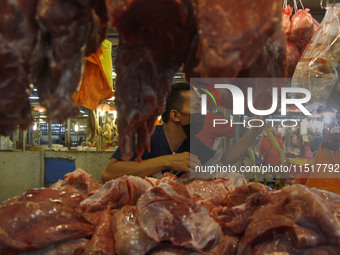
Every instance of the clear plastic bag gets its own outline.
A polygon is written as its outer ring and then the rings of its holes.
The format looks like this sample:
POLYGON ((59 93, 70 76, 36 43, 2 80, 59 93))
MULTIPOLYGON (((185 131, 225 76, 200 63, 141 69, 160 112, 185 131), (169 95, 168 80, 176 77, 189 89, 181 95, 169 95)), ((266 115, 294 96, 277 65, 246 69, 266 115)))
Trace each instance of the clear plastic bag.
POLYGON ((319 28, 313 36, 303 53, 296 67, 293 78, 300 78, 298 79, 293 79, 292 84, 293 87, 302 87, 307 89, 311 92, 312 96, 309 109, 314 109, 320 105, 324 104, 328 99, 339 77, 337 67, 340 60, 340 2, 327 6, 325 16, 321 23, 319 28))

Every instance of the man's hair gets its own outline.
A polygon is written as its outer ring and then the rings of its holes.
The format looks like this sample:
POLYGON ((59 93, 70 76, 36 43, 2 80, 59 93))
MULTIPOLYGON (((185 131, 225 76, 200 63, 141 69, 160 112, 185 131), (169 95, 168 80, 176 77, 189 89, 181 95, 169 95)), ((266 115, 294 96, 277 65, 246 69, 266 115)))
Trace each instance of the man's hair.
POLYGON ((166 101, 165 111, 162 115, 162 119, 164 123, 168 122, 170 118, 170 111, 174 109, 176 110, 180 110, 185 100, 185 99, 182 94, 183 91, 188 91, 190 90, 190 86, 188 83, 184 82, 180 82, 172 85, 169 96, 168 97, 166 101))

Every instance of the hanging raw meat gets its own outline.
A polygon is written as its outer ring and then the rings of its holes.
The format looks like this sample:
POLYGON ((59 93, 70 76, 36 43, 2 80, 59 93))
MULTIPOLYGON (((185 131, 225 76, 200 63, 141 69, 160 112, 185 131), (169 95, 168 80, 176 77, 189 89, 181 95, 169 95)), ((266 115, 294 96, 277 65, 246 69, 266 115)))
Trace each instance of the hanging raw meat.
POLYGON ((38 89, 41 105, 45 107, 49 119, 56 119, 61 122, 70 117, 75 116, 78 112, 78 107, 73 101, 71 97, 78 87, 81 77, 82 67, 85 56, 90 54, 96 51, 105 37, 105 30, 101 25, 100 19, 93 9, 93 1, 79 1, 75 0, 71 1, 61 0, 41 0, 38 5, 37 14, 37 18, 40 30, 38 42, 32 64, 32 74, 38 89))
POLYGON ((287 6, 282 8, 282 17, 281 26, 286 35, 289 36, 290 31, 291 27, 291 23, 290 18, 292 14, 293 10, 291 6, 287 5, 287 6))
MULTIPOLYGON (((262 47, 258 56, 250 67, 241 71, 238 77, 266 78, 286 78, 287 74, 286 50, 287 46, 286 37, 282 29, 279 28, 274 35, 270 37, 267 41, 262 47)), ((266 104, 264 99, 266 96, 262 94, 258 100, 253 100, 259 104, 264 105, 266 104)), ((271 97, 271 88, 270 88, 268 96, 271 97)), ((259 91, 258 91, 256 92, 264 93, 259 91)), ((268 87, 262 88, 267 89, 268 87)), ((261 87, 258 88, 261 90, 261 87)))
POLYGON ((85 1, 75 0, 32 0, 28 1, 20 0, 3 0, 0 4, 0 135, 9 135, 19 126, 24 129, 28 128, 33 120, 30 103, 28 98, 30 81, 39 88, 40 102, 47 110, 47 115, 50 120, 55 118, 61 122, 78 113, 78 108, 71 99, 72 94, 76 91, 80 80, 84 57, 95 52, 106 35, 108 17, 104 1, 89 0, 85 1))
POLYGON ((4 0, 0 4, 0 135, 9 135, 15 130, 18 125, 24 129, 28 128, 33 121, 28 95, 29 83, 29 62, 32 53, 32 49, 36 42, 36 36, 38 28, 34 18, 35 13, 38 0, 29 0, 31 1, 17 0, 12 1, 4 0))
POLYGON ((304 44, 308 42, 312 36, 313 34, 314 24, 314 20, 310 13, 309 14, 310 9, 306 8, 307 9, 301 9, 299 10, 292 16, 291 21, 291 26, 290 33, 288 39, 290 41, 296 45, 299 50, 301 50, 304 44))
POLYGON ((296 46, 292 43, 289 40, 287 43, 287 62, 288 68, 287 73, 287 77, 291 78, 293 75, 297 64, 300 58, 300 53, 296 46))
POLYGON ((281 24, 281 18, 282 8, 281 1, 276 0, 274 1, 266 0, 256 1, 242 0, 222 1, 216 0, 212 1, 200 0, 196 0, 196 20, 199 37, 199 43, 197 56, 200 61, 195 70, 203 77, 214 77, 231 78, 236 77, 241 70, 249 68, 257 58, 261 52, 263 46, 267 41, 279 28, 281 24))
POLYGON ((112 26, 116 28, 120 35, 120 44, 117 51, 116 68, 117 75, 116 84, 116 101, 118 113, 117 123, 120 136, 120 145, 123 160, 129 160, 133 155, 133 146, 135 134, 137 134, 136 148, 138 159, 149 145, 150 136, 153 131, 156 118, 163 113, 165 101, 174 75, 185 59, 190 43, 190 38, 193 27, 193 19, 190 0, 170 0, 160 1, 152 0, 132 1, 122 0, 118 1, 106 0, 112 26))

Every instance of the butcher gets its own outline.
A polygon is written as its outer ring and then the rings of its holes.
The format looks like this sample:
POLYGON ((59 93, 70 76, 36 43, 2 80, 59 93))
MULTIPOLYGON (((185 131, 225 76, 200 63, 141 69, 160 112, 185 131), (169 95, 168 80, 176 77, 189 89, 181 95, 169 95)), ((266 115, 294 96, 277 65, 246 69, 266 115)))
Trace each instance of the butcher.
MULTIPOLYGON (((150 150, 145 150, 141 158, 141 162, 136 162, 137 155, 134 147, 134 156, 128 161, 122 161, 120 148, 117 149, 102 174, 102 181, 106 182, 124 175, 133 175, 143 177, 148 176, 159 177, 165 172, 171 172, 179 176, 189 172, 196 166, 205 163, 215 155, 215 151, 202 143, 194 134, 190 134, 190 114, 195 114, 200 113, 201 107, 200 99, 190 87, 188 83, 177 83, 172 86, 166 102, 165 112, 162 115, 163 125, 156 126, 150 142, 150 150)), ((260 128, 252 128, 235 144, 231 147, 223 151, 220 159, 221 163, 225 165, 232 164, 238 160, 249 147, 256 137, 263 130, 260 128)), ((197 133, 200 129, 195 128, 197 133)))

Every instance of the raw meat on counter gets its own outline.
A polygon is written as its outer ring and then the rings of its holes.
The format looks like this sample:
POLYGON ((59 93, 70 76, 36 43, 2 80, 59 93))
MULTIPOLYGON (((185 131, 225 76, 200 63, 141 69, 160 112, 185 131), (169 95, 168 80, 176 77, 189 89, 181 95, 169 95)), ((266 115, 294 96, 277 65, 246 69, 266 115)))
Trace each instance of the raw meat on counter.
POLYGON ((29 190, 20 196, 7 200, 0 205, 0 255, 67 254, 81 255, 98 254, 106 255, 123 254, 204 254, 208 255, 279 254, 340 254, 340 195, 299 185, 287 186, 280 190, 272 190, 259 183, 249 183, 244 179, 229 179, 221 178, 199 180, 179 180, 168 172, 159 180, 147 177, 123 176, 102 186, 83 170, 79 169, 66 175, 65 181, 61 181, 49 188, 29 190), (86 195, 83 187, 99 187, 86 195), (55 198, 60 193, 60 199, 55 198))
POLYGON ((93 231, 93 227, 82 215, 71 208, 54 202, 48 201, 41 202, 19 201, 21 202, 9 203, 0 206, 0 254, 6 254, 45 247, 58 242, 83 237, 88 237, 92 235, 93 231))

